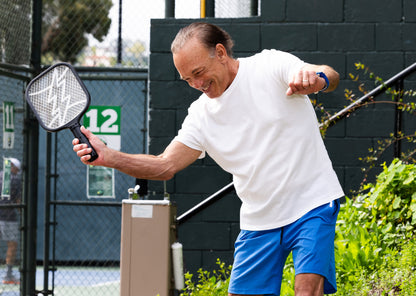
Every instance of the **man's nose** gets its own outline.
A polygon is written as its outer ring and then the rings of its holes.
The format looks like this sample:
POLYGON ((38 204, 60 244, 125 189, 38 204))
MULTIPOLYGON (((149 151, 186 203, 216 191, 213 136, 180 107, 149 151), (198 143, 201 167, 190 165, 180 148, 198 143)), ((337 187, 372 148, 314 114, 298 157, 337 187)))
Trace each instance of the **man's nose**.
POLYGON ((189 82, 188 82, 191 87, 197 89, 201 89, 203 85, 203 80, 201 79, 191 79, 193 80, 189 80, 189 82))

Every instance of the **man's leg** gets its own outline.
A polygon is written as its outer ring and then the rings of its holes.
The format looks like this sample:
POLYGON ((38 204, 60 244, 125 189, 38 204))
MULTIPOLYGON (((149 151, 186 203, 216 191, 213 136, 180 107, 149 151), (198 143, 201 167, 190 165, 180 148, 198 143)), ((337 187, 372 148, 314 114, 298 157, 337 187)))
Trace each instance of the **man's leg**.
POLYGON ((12 266, 14 265, 16 255, 17 247, 18 244, 17 241, 8 241, 7 243, 8 249, 7 247, 6 260, 6 264, 12 266))
POLYGON ((320 275, 316 274, 308 273, 303 273, 305 274, 300 274, 296 275, 295 280, 295 296, 322 296, 324 293, 324 277, 320 275))

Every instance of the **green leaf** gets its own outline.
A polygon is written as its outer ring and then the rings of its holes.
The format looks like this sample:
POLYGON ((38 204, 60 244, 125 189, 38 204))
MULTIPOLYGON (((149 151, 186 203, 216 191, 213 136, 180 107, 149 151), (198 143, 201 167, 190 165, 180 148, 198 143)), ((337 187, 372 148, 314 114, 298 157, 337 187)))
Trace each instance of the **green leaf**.
POLYGON ((391 230, 393 226, 391 222, 389 222, 384 228, 383 226, 382 233, 385 234, 391 231, 391 230))
POLYGON ((400 206, 401 202, 401 198, 397 196, 396 196, 393 201, 393 209, 398 209, 400 206))
POLYGON ((407 185, 411 183, 414 181, 414 177, 412 173, 411 175, 409 175, 407 179, 402 182, 404 183, 402 184, 407 185))

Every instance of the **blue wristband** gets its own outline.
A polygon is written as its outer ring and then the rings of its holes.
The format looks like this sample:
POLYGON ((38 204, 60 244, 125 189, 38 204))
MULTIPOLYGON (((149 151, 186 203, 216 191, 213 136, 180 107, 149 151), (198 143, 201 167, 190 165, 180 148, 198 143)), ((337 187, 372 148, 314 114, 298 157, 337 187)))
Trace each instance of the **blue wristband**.
POLYGON ((324 78, 326 83, 325 87, 319 91, 321 92, 326 91, 324 90, 328 89, 329 85, 329 80, 325 74, 326 73, 320 72, 315 73, 320 77, 324 78))

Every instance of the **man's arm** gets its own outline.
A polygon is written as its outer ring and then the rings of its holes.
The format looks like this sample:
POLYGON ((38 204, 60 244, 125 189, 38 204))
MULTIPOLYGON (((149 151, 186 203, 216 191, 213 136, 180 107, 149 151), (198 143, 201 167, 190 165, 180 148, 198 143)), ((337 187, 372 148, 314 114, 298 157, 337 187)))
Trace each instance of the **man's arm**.
POLYGON ((79 144, 79 140, 75 138, 73 141, 73 149, 80 158, 83 163, 89 165, 95 165, 113 168, 136 178, 154 180, 166 180, 170 179, 178 172, 196 161, 202 152, 192 149, 181 143, 174 141, 167 147, 163 153, 159 155, 135 154, 124 153, 107 147, 102 141, 82 126, 81 130, 86 136, 98 154, 98 158, 94 162, 89 162, 91 149, 85 144, 79 144))
POLYGON ((323 92, 330 92, 336 89, 339 83, 339 74, 331 67, 326 65, 322 65, 306 64, 299 72, 294 75, 293 79, 289 83, 289 87, 287 91, 287 95, 298 94, 308 95, 314 93, 318 92, 327 87, 323 92), (317 75, 318 72, 323 72, 326 76, 329 82, 328 86, 324 78, 317 75))

